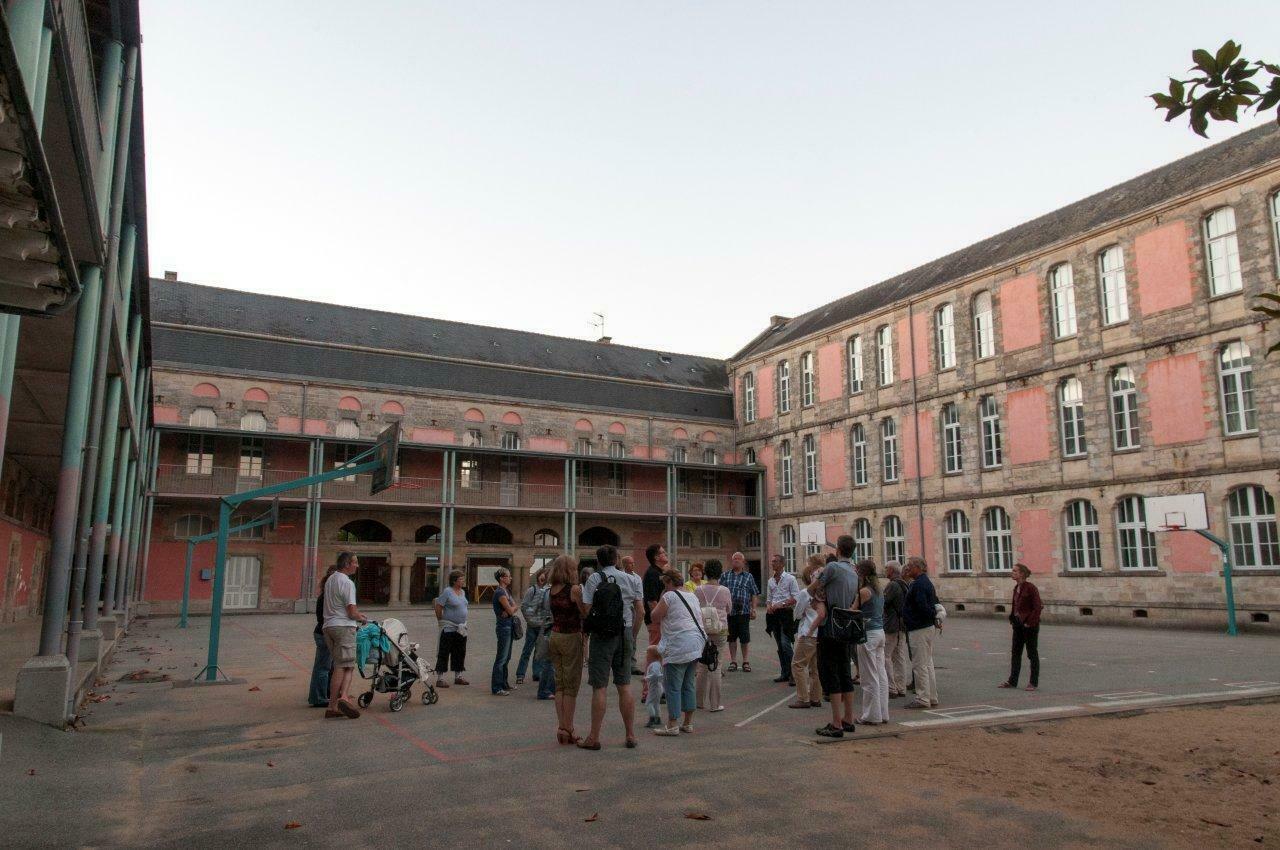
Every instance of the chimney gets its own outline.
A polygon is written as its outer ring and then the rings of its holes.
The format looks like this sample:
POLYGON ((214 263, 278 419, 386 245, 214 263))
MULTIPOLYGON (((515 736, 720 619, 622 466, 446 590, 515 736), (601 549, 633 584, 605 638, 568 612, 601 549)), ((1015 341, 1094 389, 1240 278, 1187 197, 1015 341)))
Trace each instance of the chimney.
POLYGON ((770 316, 770 327, 775 327, 789 322, 792 318, 778 315, 770 316))
POLYGON ((601 336, 597 341, 598 343, 605 344, 611 344, 612 340, 612 336, 601 336))
POLYGON ((164 281, 174 282, 178 281, 178 272, 176 271, 166 270, 164 273, 164 281))

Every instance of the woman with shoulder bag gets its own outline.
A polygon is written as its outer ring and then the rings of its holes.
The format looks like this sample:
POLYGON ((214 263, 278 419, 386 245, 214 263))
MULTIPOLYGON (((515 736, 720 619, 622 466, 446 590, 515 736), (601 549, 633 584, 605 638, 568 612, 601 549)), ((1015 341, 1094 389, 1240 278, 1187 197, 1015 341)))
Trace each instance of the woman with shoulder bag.
POLYGON ((548 655, 553 672, 548 674, 554 683, 554 696, 558 727, 557 738, 561 745, 577 744, 581 739, 574 735, 574 720, 576 700, 582 677, 584 644, 582 638, 581 585, 577 583, 578 573, 576 561, 568 555, 559 555, 549 567, 548 598, 552 621, 548 646, 548 655))
POLYGON ((497 583, 492 602, 496 618, 495 629, 497 644, 496 653, 491 675, 491 691, 493 695, 505 696, 510 694, 512 689, 508 677, 508 670, 517 619, 518 607, 509 590, 512 580, 511 571, 504 567, 500 567, 495 570, 494 577, 497 583))
POLYGON ((695 679, 694 669, 708 642, 697 598, 683 588, 684 580, 678 572, 668 569, 663 571, 661 578, 665 591, 652 611, 653 620, 661 623, 661 637, 658 645, 663 659, 669 722, 667 726, 654 728, 654 734, 662 736, 677 736, 681 733, 693 733, 692 720, 696 706, 695 679))
POLYGON ((825 564, 821 554, 809 555, 808 561, 801 575, 801 589, 796 595, 795 613, 796 633, 792 665, 792 676, 796 683, 795 700, 787 705, 795 709, 822 708, 822 694, 817 661, 817 634, 820 623, 821 603, 816 597, 817 586, 815 578, 825 564))
MULTIPOLYGON (((705 582, 696 588, 694 594, 700 607, 708 639, 722 658, 727 644, 728 617, 732 610, 732 595, 728 589, 720 585, 719 580, 723 572, 723 566, 719 560, 711 559, 705 563, 705 582)), ((721 694, 723 670, 719 663, 713 671, 700 662, 696 669, 696 705, 699 710, 714 712, 724 711, 721 694)))
MULTIPOLYGON (((524 684, 530 660, 533 656, 544 630, 549 626, 549 622, 544 622, 542 618, 543 601, 545 602, 548 571, 545 566, 534 574, 534 580, 524 594, 520 606, 526 628, 522 649, 516 671, 516 685, 524 684)), ((533 681, 540 681, 540 669, 535 661, 533 676, 533 681)))
POLYGON ((872 725, 889 723, 889 682, 885 664, 884 599, 879 587, 875 564, 871 559, 862 559, 856 566, 859 582, 859 588, 856 603, 863 616, 866 640, 856 646, 859 670, 861 674, 861 715, 859 722, 872 725))

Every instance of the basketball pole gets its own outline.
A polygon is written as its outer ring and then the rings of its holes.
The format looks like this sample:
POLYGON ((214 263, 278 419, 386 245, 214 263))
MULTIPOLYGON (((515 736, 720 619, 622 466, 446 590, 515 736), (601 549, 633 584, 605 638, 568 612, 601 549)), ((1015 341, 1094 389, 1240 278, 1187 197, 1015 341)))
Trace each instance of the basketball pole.
POLYGON ((1233 589, 1233 576, 1231 550, 1230 545, 1224 540, 1205 530, 1196 529, 1195 533, 1215 544, 1220 550, 1222 558, 1228 623, 1227 634, 1235 637, 1238 633, 1236 619, 1236 612, 1233 589))

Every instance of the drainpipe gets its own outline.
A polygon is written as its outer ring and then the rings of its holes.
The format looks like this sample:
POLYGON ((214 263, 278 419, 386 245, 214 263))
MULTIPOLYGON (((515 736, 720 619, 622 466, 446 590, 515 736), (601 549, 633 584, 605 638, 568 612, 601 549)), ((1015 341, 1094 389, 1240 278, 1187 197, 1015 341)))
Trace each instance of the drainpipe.
POLYGON ((920 556, 924 558, 925 544, 923 505, 923 482, 921 458, 921 443, 919 429, 919 409, 917 385, 918 366, 915 359, 913 305, 908 301, 908 331, 912 372, 911 388, 912 398, 914 446, 917 470, 916 481, 916 501, 920 556))
POLYGON ((647 417, 647 441, 648 457, 651 461, 653 458, 654 441, 653 430, 653 421, 652 417, 647 417))

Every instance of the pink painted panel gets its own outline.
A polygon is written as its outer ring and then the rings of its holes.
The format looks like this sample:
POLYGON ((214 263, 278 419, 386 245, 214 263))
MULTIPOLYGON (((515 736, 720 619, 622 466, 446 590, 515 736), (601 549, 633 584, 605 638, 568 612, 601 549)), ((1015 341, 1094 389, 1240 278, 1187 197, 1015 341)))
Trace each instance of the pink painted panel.
POLYGON ((820 486, 822 491, 836 491, 849 487, 848 474, 848 463, 845 438, 845 432, 841 430, 830 430, 821 433, 819 438, 820 486))
POLYGON ((844 345, 838 341, 820 347, 817 354, 818 366, 818 398, 821 403, 841 398, 844 389, 843 358, 844 345))
POLYGON ((650 451, 648 445, 636 445, 632 451, 632 456, 636 458, 645 459, 650 459, 650 451))
POLYGON ((464 420, 470 422, 485 422, 485 417, 482 411, 476 408, 469 408, 464 415, 464 420))
POLYGON ((778 492, 777 471, 775 467, 775 448, 771 445, 765 445, 760 447, 757 453, 757 460, 765 469, 766 497, 770 499, 777 498, 778 492))
POLYGON ((247 390, 244 394, 243 398, 245 402, 266 403, 269 401, 269 396, 265 390, 257 387, 254 387, 247 390))
POLYGON ((673 439, 680 440, 688 440, 688 431, 682 427, 677 427, 673 432, 673 439))
POLYGON ((405 411, 403 405, 396 401, 392 400, 388 400, 381 405, 381 414, 394 415, 404 415, 405 411))
POLYGON ((344 396, 339 400, 338 407, 339 410, 355 411, 360 411, 362 406, 359 400, 352 396, 344 396))
POLYGON ((615 422, 610 425, 608 430, 610 434, 620 436, 626 434, 626 428, 624 424, 620 422, 615 422))
POLYGON ((515 426, 519 426, 523 424, 522 417, 517 413, 513 411, 509 411, 503 414, 502 421, 505 424, 515 426))
POLYGON ((1019 512, 1013 519, 1015 533, 1018 544, 1016 551, 1018 561, 1026 564, 1033 573, 1052 573, 1053 535, 1053 518, 1048 510, 1032 509, 1019 512))
MULTIPOLYGON (((944 562, 939 541, 940 535, 938 522, 932 520, 926 515, 924 522, 924 535, 923 552, 919 553, 925 558, 935 575, 943 568, 944 562)), ((919 526, 919 519, 917 517, 908 522, 908 526, 919 526)), ((911 554, 910 549, 907 554, 911 554)))
POLYGON ((1000 327, 1004 351, 1011 352, 1041 343, 1041 328, 1043 321, 1039 300, 1040 278, 1032 273, 1001 283, 998 290, 1000 327))
POLYGON ((568 443, 566 439, 541 436, 533 436, 528 439, 528 446, 530 450, 537 451, 559 453, 567 453, 568 449, 568 443))
POLYGON ((193 389, 193 395, 200 398, 216 398, 220 397, 220 391, 215 385, 206 382, 197 384, 193 389))
POLYGON ((919 474, 927 478, 935 474, 936 440, 933 430, 933 415, 931 411, 921 410, 914 421, 909 417, 905 421, 900 449, 904 479, 913 481, 919 474), (916 442, 917 428, 919 429, 919 441, 920 451, 918 469, 917 464, 916 442))
POLYGON ((828 523, 825 526, 825 541, 831 545, 835 546, 839 537, 847 532, 840 524, 828 523))
POLYGON ((1192 303, 1193 294, 1193 279, 1190 250, 1190 229, 1186 221, 1178 220, 1138 235, 1134 243, 1138 290, 1138 308, 1142 314, 1147 315, 1192 303))
POLYGON ((456 441, 456 436, 454 431, 448 429, 432 428, 414 428, 412 431, 412 441, 419 443, 448 444, 454 444, 456 441))
POLYGON ((740 463, 739 457, 735 452, 726 451, 722 456, 722 463, 733 465, 740 463))
POLYGON ((719 437, 716 432, 710 430, 703 432, 700 438, 702 442, 711 443, 718 442, 719 437))
POLYGON ((654 447, 651 452, 650 459, 657 460, 664 460, 669 457, 669 453, 667 449, 660 447, 654 447))
POLYGON ((329 429, 327 420, 321 419, 309 419, 305 421, 304 433, 311 435, 325 435, 329 433, 329 429))
POLYGON ((1187 353, 1153 361, 1147 365, 1146 373, 1152 440, 1157 445, 1203 441, 1207 431, 1207 402, 1203 388, 1206 384, 1197 354, 1187 353))
POLYGON ((592 432, 594 429, 590 420, 581 417, 575 424, 575 431, 592 432))
POLYGON ((154 405, 152 414, 154 422, 158 424, 177 424, 179 421, 179 408, 174 406, 160 405, 154 405))
POLYGON ((1168 542, 1170 562, 1167 566, 1177 573, 1214 573, 1220 568, 1221 559, 1217 549, 1207 540, 1192 532, 1172 532, 1156 535, 1158 540, 1162 538, 1168 542))
POLYGON ((914 347, 906 316, 899 319, 893 332, 897 335, 898 369, 902 379, 909 379, 916 375, 926 374, 929 370, 929 317, 922 313, 915 313, 912 318, 911 324, 914 329, 914 347))
POLYGON ((1049 400, 1048 389, 1041 387, 1031 388, 1010 392, 1006 400, 1008 427, 1008 438, 1006 442, 1006 450, 1012 465, 1048 460, 1050 454, 1050 436, 1053 432, 1049 418, 1049 400))
POLYGON ((758 420, 767 420, 775 415, 774 367, 770 365, 761 365, 756 371, 756 396, 757 416, 758 420))
POLYGON ((277 420, 276 430, 285 433, 296 433, 301 431, 301 418, 293 416, 280 416, 277 420))

